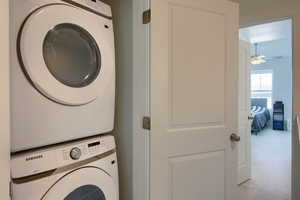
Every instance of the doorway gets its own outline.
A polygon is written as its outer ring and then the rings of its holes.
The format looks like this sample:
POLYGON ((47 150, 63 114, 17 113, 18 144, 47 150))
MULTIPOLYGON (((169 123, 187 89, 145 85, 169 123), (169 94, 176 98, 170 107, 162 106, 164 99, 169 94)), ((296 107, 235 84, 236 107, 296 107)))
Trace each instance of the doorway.
POLYGON ((245 71, 240 80, 249 83, 241 85, 249 91, 240 93, 248 98, 240 98, 240 101, 246 101, 241 105, 249 105, 247 109, 248 115, 240 115, 240 118, 247 118, 248 123, 240 123, 239 126, 245 126, 239 130, 243 131, 244 140, 241 144, 239 153, 240 167, 249 167, 240 172, 238 181, 240 192, 240 199, 245 200, 290 200, 291 192, 291 140, 292 118, 292 79, 293 75, 292 54, 292 20, 288 19, 270 23, 262 24, 248 27, 240 29, 240 40, 247 44, 250 49, 249 62, 247 66, 251 69, 245 71))

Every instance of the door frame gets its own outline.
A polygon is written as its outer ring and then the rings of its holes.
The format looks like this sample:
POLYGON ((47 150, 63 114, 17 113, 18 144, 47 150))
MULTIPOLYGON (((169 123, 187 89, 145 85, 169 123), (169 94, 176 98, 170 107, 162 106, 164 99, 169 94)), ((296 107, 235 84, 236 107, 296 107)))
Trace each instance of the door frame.
POLYGON ((132 200, 150 200, 150 135, 150 131, 142 128, 142 120, 144 116, 150 116, 150 108, 149 104, 150 90, 150 81, 149 77, 150 73, 150 46, 149 42, 150 38, 150 26, 143 24, 142 17, 144 11, 150 8, 151 0, 132 0, 133 14, 132 12, 133 20, 133 29, 132 33, 134 38, 133 43, 133 82, 133 115, 132 113, 133 120, 132 124, 133 138, 132 167, 133 165, 132 174, 132 200))
POLYGON ((252 26, 265 24, 275 22, 287 20, 291 20, 291 25, 292 41, 291 39, 292 45, 292 109, 291 130, 291 135, 292 133, 291 142, 291 192, 291 200, 295 200, 295 199, 297 188, 295 188, 295 180, 296 176, 295 165, 295 159, 294 154, 296 154, 295 145, 292 141, 298 140, 298 137, 293 135, 296 135, 297 131, 297 127, 295 121, 297 117, 297 113, 295 113, 295 94, 294 96, 295 90, 295 62, 295 52, 294 48, 295 32, 295 21, 293 16, 287 16, 289 17, 276 18, 268 20, 261 20, 256 23, 249 24, 245 25, 240 25, 239 29, 250 27, 252 26))
POLYGON ((149 200, 150 196, 150 136, 149 138, 150 130, 143 129, 142 124, 143 117, 150 116, 150 74, 149 70, 150 64, 150 47, 149 43, 150 37, 150 25, 143 24, 142 16, 144 11, 150 8, 150 0, 132 0, 133 6, 133 82, 133 129, 133 156, 132 161, 133 165, 132 176, 133 189, 132 194, 132 200, 149 200))
MULTIPOLYGON (((149 73, 149 44, 147 41, 149 38, 149 25, 142 25, 142 12, 149 8, 150 0, 133 0, 133 36, 135 39, 134 45, 133 68, 133 101, 135 106, 133 106, 133 179, 133 200, 141 200, 139 199, 149 200, 149 151, 149 131, 142 129, 141 120, 144 115, 149 115, 148 97, 149 93, 149 80, 143 80, 149 73), (147 74, 143 77, 140 77, 140 73, 147 74), (140 59, 139 55, 147 59, 140 59), (140 89, 145 87, 147 91, 140 89)), ((294 21, 293 17, 288 17, 284 18, 277 18, 270 20, 264 20, 254 24, 249 24, 244 26, 240 26, 240 28, 283 20, 290 19, 292 20, 292 37, 294 41, 294 21)), ((294 161, 294 147, 292 142, 292 192, 291 190, 292 199, 294 199, 296 189, 294 187, 295 178, 294 161)), ((293 75, 295 72, 295 66, 294 43, 293 41, 292 48, 293 48, 292 69, 293 75)), ((294 94, 292 100, 292 116, 295 117, 294 106, 294 94)), ((293 76, 292 84, 293 95, 295 88, 294 86, 295 81, 293 76)), ((293 119, 292 121, 292 133, 295 133, 296 128, 293 124, 293 119)), ((292 137, 292 141, 296 138, 292 137)))
MULTIPOLYGON (((238 127, 240 132, 243 125, 246 126, 245 122, 247 121, 247 128, 248 132, 242 136, 241 136, 241 140, 246 140, 246 143, 240 142, 239 151, 239 156, 242 144, 245 144, 244 148, 246 155, 246 167, 243 168, 248 170, 243 170, 243 174, 247 173, 247 179, 248 177, 247 181, 246 178, 241 178, 240 159, 240 157, 238 157, 238 185, 240 185, 246 182, 250 179, 251 179, 251 172, 252 168, 251 161, 251 129, 251 122, 247 119, 250 114, 250 106, 248 109, 247 116, 246 116, 241 107, 241 103, 243 106, 245 102, 241 102, 242 98, 241 90, 245 89, 243 86, 239 85, 239 95, 238 93, 239 101, 239 105, 238 103, 239 108, 239 112, 238 127), (244 116, 244 119, 240 118, 244 116)), ((239 52, 240 50, 239 57, 239 84, 242 84, 241 81, 248 86, 248 92, 247 90, 248 95, 247 104, 249 107, 251 103, 251 85, 250 83, 251 69, 244 69, 244 70, 241 68, 245 67, 241 61, 241 50, 244 51, 244 48, 250 47, 249 52, 249 54, 251 54, 251 43, 244 40, 239 39, 239 52), (247 74, 247 78, 245 80, 243 76, 240 75, 244 75, 247 74), (243 77, 243 79, 240 78, 243 77)), ((250 62, 250 58, 247 67, 251 67, 250 62)), ((245 131, 247 129, 242 129, 243 130, 245 131)), ((249 55, 249 59, 250 57, 251 55, 249 55)), ((240 135, 242 134, 240 133, 238 134, 240 135)))
POLYGON ((0 52, 0 66, 1 64, 0 73, 0 89, 1 93, 0 110, 1 115, 0 116, 1 123, 0 140, 0 162, 2 163, 0 173, 1 178, 0 181, 0 199, 6 200, 10 199, 9 195, 10 175, 10 114, 9 110, 10 106, 9 104, 10 102, 9 87, 10 89, 9 74, 9 0, 0 1, 0 24, 2 28, 0 40, 1 45, 0 52))

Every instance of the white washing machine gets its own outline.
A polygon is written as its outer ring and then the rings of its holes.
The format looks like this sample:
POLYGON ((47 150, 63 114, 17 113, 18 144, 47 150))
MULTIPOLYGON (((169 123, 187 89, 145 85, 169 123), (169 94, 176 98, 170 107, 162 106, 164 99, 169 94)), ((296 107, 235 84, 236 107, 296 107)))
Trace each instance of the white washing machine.
POLYGON ((12 178, 11 195, 12 200, 119 200, 118 179, 118 169, 114 138, 111 136, 102 136, 62 145, 58 145, 43 149, 20 154, 12 156, 11 165, 11 174, 12 178))
POLYGON ((108 132, 113 129, 115 97, 115 70, 114 37, 111 7, 97 0, 12 0, 10 10, 11 18, 11 133, 12 152, 25 150, 108 132))

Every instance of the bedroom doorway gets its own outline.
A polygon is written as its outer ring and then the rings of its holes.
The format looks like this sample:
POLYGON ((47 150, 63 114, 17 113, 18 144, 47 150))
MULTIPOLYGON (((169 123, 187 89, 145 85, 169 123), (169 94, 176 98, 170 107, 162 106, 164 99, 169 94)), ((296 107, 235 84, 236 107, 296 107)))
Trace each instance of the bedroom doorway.
POLYGON ((290 200, 291 188, 291 140, 292 118, 292 79, 293 75, 292 58, 292 20, 288 19, 270 23, 262 24, 248 27, 240 29, 240 73, 239 124, 239 128, 241 139, 239 150, 239 177, 238 182, 240 190, 240 200, 290 200))

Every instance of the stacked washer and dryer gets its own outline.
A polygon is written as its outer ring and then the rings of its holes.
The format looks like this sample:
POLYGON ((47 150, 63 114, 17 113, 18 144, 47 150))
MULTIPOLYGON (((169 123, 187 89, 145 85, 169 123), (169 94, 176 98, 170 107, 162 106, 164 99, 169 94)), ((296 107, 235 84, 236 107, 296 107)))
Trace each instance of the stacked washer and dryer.
POLYGON ((11 141, 12 156, 11 161, 11 195, 13 200, 118 200, 118 169, 114 137, 106 134, 113 130, 114 122, 115 88, 115 70, 114 37, 111 8, 98 0, 12 0, 10 9, 11 17, 11 141))

